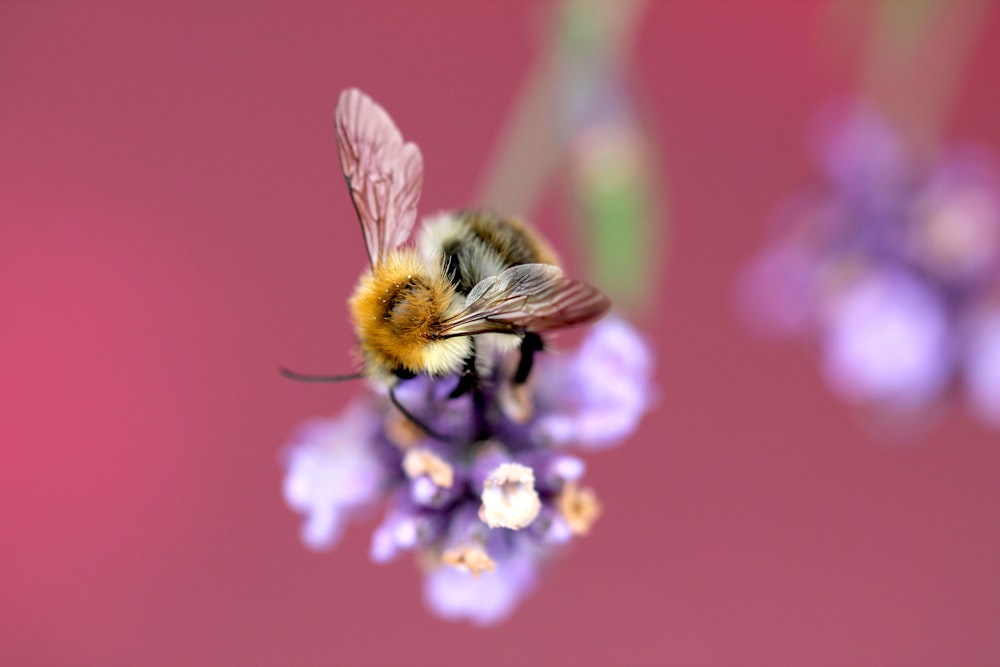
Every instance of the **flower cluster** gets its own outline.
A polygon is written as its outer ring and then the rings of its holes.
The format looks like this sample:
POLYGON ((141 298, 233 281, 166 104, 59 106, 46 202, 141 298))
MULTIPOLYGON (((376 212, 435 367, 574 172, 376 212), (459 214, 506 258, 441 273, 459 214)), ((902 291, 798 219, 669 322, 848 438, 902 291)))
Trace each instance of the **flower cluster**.
POLYGON ((1000 427, 1000 185, 997 168, 988 152, 972 147, 950 147, 931 165, 917 160, 886 120, 860 102, 830 108, 817 125, 812 147, 825 181, 789 200, 777 213, 775 239, 751 262, 738 287, 752 324, 769 334, 808 336, 818 341, 824 375, 831 389, 844 399, 894 413, 914 413, 939 402, 950 390, 962 390, 975 413, 1000 427))
POLYGON ((370 557, 381 564, 411 550, 425 573, 424 595, 430 608, 442 618, 486 624, 501 622, 536 585, 541 565, 562 545, 589 532, 601 509, 595 493, 583 485, 584 461, 565 452, 568 444, 594 449, 616 445, 634 430, 651 401, 651 353, 642 338, 621 320, 608 319, 594 326, 577 352, 569 357, 547 354, 538 359, 527 385, 514 385, 503 381, 516 359, 502 358, 476 391, 450 397, 460 379, 418 377, 399 383, 395 397, 434 437, 394 408, 386 396, 375 393, 352 404, 339 418, 307 423, 286 451, 285 499, 289 506, 305 515, 301 538, 310 547, 320 549, 335 545, 346 521, 388 497, 386 514, 372 536, 370 557))

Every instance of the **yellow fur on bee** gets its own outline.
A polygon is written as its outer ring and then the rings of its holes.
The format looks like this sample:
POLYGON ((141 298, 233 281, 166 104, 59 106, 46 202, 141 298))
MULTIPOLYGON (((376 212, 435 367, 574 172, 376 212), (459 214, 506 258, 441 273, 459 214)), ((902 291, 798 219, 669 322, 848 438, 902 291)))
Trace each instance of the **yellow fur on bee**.
POLYGON ((439 338, 441 321, 461 308, 464 300, 456 297, 454 288, 441 271, 429 266, 410 250, 400 250, 387 256, 370 271, 363 273, 350 303, 355 328, 366 362, 366 375, 389 382, 395 370, 403 368, 415 373, 442 375, 458 372, 471 352, 471 340, 467 337, 439 338))

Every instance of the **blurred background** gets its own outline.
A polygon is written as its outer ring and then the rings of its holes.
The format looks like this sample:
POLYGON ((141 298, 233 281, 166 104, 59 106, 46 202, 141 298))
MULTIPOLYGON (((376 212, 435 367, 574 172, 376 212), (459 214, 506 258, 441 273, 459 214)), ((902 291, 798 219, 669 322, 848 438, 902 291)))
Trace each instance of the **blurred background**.
POLYGON ((0 8, 0 369, 0 526, 0 662, 13 665, 609 665, 997 664, 1000 660, 1000 433, 952 405, 888 438, 869 416, 829 395, 810 345, 765 342, 751 335, 734 305, 734 283, 763 243, 775 205, 818 177, 806 145, 807 126, 828 99, 863 92, 880 105, 923 156, 955 137, 1000 154, 1000 11, 987 2, 633 2, 616 4, 440 1, 429 3, 4 3, 0 8), (353 84, 380 100, 426 158, 422 212, 487 203, 534 219, 571 269, 606 288, 656 347, 660 403, 625 446, 588 456, 588 476, 606 510, 590 537, 576 542, 507 624, 484 630, 437 620, 423 609, 417 570, 408 559, 381 567, 368 562, 369 527, 355 524, 336 551, 313 554, 297 539, 300 518, 282 504, 280 451, 299 422, 338 412, 361 387, 296 385, 278 376, 277 366, 332 372, 350 370, 352 337, 344 305, 366 256, 339 168, 331 118, 340 90, 353 84))

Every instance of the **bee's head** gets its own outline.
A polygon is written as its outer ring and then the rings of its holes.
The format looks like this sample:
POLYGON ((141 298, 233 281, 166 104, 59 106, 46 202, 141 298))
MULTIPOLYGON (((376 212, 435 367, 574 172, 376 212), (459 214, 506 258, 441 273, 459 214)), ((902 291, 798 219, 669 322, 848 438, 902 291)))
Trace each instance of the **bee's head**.
POLYGON ((440 322, 463 305, 460 296, 457 304, 455 290, 442 271, 423 261, 413 251, 401 250, 389 254, 371 270, 362 275, 350 303, 354 325, 366 362, 366 373, 390 384, 400 378, 422 373, 441 375, 457 372, 471 352, 471 342, 467 337, 440 338, 440 322))

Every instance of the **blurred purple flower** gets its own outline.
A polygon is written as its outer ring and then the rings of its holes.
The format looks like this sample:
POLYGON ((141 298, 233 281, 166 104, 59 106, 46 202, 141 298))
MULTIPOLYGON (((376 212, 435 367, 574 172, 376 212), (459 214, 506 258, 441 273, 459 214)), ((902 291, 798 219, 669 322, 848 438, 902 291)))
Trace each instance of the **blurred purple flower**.
POLYGON ((307 516, 301 537, 312 548, 334 545, 346 518, 378 498, 388 498, 386 515, 371 537, 370 558, 384 564, 411 550, 425 571, 424 597, 429 608, 443 618, 484 625, 502 622, 536 586, 543 563, 572 538, 588 534, 601 509, 593 491, 580 485, 585 469, 583 461, 566 453, 564 447, 574 443, 591 449, 616 444, 633 432, 651 402, 651 351, 641 337, 621 320, 608 319, 594 326, 575 355, 540 359, 527 384, 515 387, 507 379, 511 358, 501 358, 490 376, 482 378, 481 395, 449 398, 458 378, 433 379, 422 376, 400 383, 395 394, 411 413, 443 438, 431 438, 379 395, 376 402, 355 404, 337 419, 306 425, 288 451, 285 484, 287 504, 307 516))
POLYGON ((986 155, 968 150, 955 153, 948 162, 942 163, 931 175, 924 187, 914 198, 911 205, 912 224, 907 230, 905 241, 908 258, 920 269, 944 282, 961 283, 990 281, 995 280, 1000 250, 1000 186, 993 166, 986 155))
POLYGON ((974 411, 990 424, 1000 427, 1000 307, 995 306, 975 317, 970 327, 964 362, 969 391, 970 402, 974 411))
POLYGON ((951 339, 944 303, 920 281, 907 274, 893 271, 884 271, 864 276, 842 292, 831 307, 821 343, 825 374, 832 387, 849 399, 893 404, 902 408, 918 406, 937 395, 943 388, 951 371, 951 339))
POLYGON ((774 244, 762 251, 747 268, 739 285, 741 306, 745 312, 747 323, 758 332, 765 335, 782 336, 805 333, 811 326, 816 315, 814 302, 816 290, 815 280, 818 276, 817 262, 811 253, 811 249, 800 243, 788 242, 774 244))
POLYGON ((810 129, 809 142, 814 159, 839 195, 878 199, 893 194, 903 184, 907 170, 905 151, 891 124, 872 107, 861 100, 846 100, 826 106, 820 111, 810 129))
POLYGON ((370 446, 379 426, 368 403, 359 402, 352 405, 337 419, 311 421, 303 425, 287 451, 286 460, 287 471, 284 482, 284 495, 287 505, 307 516, 301 531, 302 540, 313 549, 331 548, 338 541, 346 520, 355 512, 380 498, 386 472, 370 446))
POLYGON ((1000 381, 996 370, 1000 330, 974 317, 995 294, 1000 266, 1000 183, 992 156, 968 147, 950 148, 930 167, 913 159, 888 121, 862 102, 834 104, 821 113, 810 136, 811 150, 826 180, 796 195, 776 211, 774 237, 748 265, 738 284, 737 296, 751 326, 759 332, 779 336, 813 336, 821 351, 824 374, 831 389, 846 400, 902 412, 922 409, 943 398, 950 388, 964 388, 979 415, 1000 424, 1000 381))

